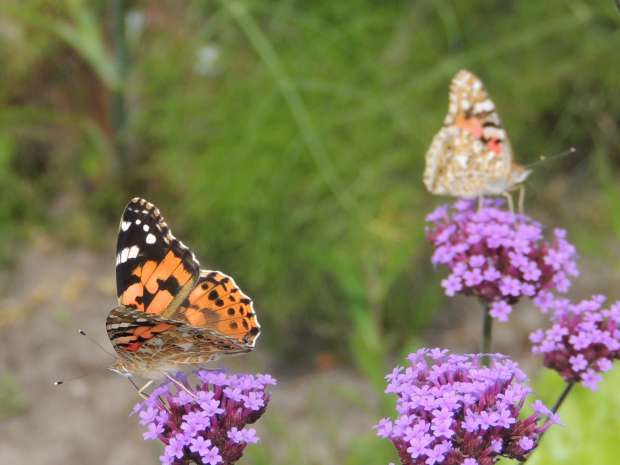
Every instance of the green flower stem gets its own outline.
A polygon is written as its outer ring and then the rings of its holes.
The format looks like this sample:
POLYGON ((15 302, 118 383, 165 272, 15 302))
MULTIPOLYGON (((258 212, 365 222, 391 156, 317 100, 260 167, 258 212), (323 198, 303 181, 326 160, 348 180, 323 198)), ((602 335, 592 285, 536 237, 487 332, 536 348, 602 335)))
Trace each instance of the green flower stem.
POLYGON ((493 319, 490 314, 490 305, 483 303, 483 311, 484 309, 483 318, 482 335, 481 352, 483 355, 482 361, 484 366, 488 366, 490 362, 489 354, 491 353, 492 339, 493 319))
MULTIPOLYGON (((572 382, 568 382, 552 408, 551 410, 553 413, 557 413, 561 406, 572 390, 576 383, 573 380, 572 382)), ((539 446, 545 433, 546 432, 542 432, 538 439, 539 446)), ((522 463, 526 463, 531 456, 530 454, 522 463)))

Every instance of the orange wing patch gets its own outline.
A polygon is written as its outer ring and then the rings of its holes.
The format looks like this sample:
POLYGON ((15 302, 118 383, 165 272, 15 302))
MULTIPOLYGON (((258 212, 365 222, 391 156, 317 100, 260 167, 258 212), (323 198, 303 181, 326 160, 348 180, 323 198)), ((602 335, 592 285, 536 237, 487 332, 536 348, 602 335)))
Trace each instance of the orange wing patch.
POLYGON ((141 311, 144 311, 144 306, 142 303, 143 293, 144 289, 141 283, 134 283, 127 288, 121 295, 119 298, 119 302, 123 305, 134 308, 141 311))
POLYGON ((159 288, 158 282, 159 280, 164 281, 173 274, 182 263, 182 259, 171 250, 170 250, 150 275, 143 276, 143 279, 146 278, 145 285, 147 291, 153 294, 157 292, 159 288))
POLYGON ((185 285, 194 278, 192 272, 187 269, 181 257, 175 254, 173 250, 169 250, 161 262, 151 260, 147 261, 141 266, 136 267, 131 274, 139 279, 140 281, 131 285, 120 295, 120 304, 127 306, 149 313, 160 314, 165 311, 173 301, 179 289, 185 285))
POLYGON ((260 326, 256 317, 251 299, 240 290, 232 278, 220 272, 203 270, 196 285, 177 312, 170 319, 183 319, 193 326, 213 329, 222 334, 233 337, 240 341, 253 346, 260 332, 260 326))

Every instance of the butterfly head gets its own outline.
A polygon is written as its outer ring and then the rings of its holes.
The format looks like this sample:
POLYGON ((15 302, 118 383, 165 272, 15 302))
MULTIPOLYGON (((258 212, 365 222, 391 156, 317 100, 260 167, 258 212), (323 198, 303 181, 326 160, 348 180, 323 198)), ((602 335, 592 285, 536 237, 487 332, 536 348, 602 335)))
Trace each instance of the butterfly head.
POLYGON ((510 181, 511 186, 515 186, 524 182, 527 177, 531 174, 532 170, 528 168, 514 164, 511 173, 511 183, 510 181))

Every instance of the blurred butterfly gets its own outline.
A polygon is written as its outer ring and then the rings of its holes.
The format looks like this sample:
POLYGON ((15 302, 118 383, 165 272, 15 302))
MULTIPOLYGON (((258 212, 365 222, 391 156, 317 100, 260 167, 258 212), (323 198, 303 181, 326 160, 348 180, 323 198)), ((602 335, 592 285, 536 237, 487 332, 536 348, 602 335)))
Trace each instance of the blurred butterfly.
POLYGON ((486 195, 507 195, 512 210, 512 199, 506 193, 524 181, 532 171, 513 162, 513 152, 506 132, 497 113, 495 105, 490 98, 481 80, 468 70, 461 70, 454 77, 450 86, 448 114, 440 131, 434 138, 426 154, 426 165, 423 178, 424 184, 432 194, 447 195, 468 198, 480 198, 486 195))
MULTIPOLYGON (((167 377, 175 381, 168 373, 190 365, 203 365, 223 355, 244 353, 253 350, 260 328, 251 299, 240 290, 232 278, 218 271, 203 270, 193 253, 180 241, 174 237, 157 208, 142 198, 134 198, 127 206, 121 218, 117 242, 116 275, 119 305, 109 313, 106 324, 107 333, 118 357, 110 369, 125 376, 139 375, 151 380, 167 377)), ((140 389, 140 394, 152 381, 140 389)))

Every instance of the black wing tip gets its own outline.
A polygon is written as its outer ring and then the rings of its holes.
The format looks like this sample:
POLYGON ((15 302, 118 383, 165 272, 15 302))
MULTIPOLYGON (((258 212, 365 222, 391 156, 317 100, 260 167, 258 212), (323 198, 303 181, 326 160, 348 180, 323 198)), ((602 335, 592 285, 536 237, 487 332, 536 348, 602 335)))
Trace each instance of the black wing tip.
POLYGON ((142 197, 136 196, 129 201, 125 208, 125 211, 129 210, 131 211, 133 207, 138 206, 148 211, 155 217, 158 222, 163 222, 163 218, 160 211, 155 204, 149 201, 142 197))
POLYGON ((154 205, 143 197, 137 196, 135 197, 134 197, 129 201, 128 206, 137 204, 141 206, 147 206, 149 205, 154 206, 154 205))

